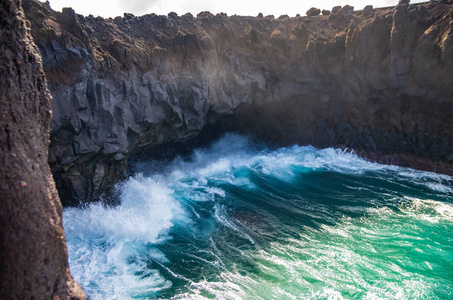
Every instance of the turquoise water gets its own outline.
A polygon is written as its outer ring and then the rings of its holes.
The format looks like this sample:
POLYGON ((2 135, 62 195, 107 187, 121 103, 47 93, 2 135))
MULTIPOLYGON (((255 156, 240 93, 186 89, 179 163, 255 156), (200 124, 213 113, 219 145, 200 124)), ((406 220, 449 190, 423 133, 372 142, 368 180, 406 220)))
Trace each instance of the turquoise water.
POLYGON ((91 299, 356 299, 453 299, 453 177, 372 163, 342 150, 295 146, 273 150, 255 144, 245 137, 229 134, 210 147, 196 150, 190 160, 177 159, 163 166, 158 162, 148 162, 135 166, 141 172, 118 186, 121 202, 118 207, 106 207, 101 204, 94 204, 83 209, 71 208, 64 209, 64 220, 72 273, 91 299))

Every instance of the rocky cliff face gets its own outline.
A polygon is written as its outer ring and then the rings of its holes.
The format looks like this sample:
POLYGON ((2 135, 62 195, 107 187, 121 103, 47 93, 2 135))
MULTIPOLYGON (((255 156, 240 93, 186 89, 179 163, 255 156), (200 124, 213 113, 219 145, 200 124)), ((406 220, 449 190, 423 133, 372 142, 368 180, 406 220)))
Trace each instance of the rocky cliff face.
POLYGON ((223 14, 200 13, 196 18, 189 14, 181 16, 171 13, 167 16, 149 15, 138 17, 129 14, 112 19, 79 16, 71 8, 56 13, 48 5, 29 0, 24 3, 27 16, 32 24, 32 34, 42 54, 44 67, 54 99, 49 160, 62 197, 66 202, 95 199, 125 175, 128 158, 145 147, 184 141, 196 137, 207 124, 216 124, 220 129, 250 132, 283 144, 292 143, 349 147, 369 153, 402 154, 426 159, 431 167, 435 161, 445 170, 453 169, 453 19, 452 0, 413 5, 402 3, 396 7, 381 9, 368 8, 355 12, 348 6, 332 9, 331 15, 288 18, 227 16, 223 14))
POLYGON ((1 95, 0 128, 0 196, 1 200, 0 219, 0 299, 87 299, 80 287, 71 277, 68 267, 65 239, 62 223, 62 208, 47 161, 49 140, 49 126, 51 118, 50 105, 51 100, 38 51, 33 42, 19 1, 2 1, 0 5, 0 87, 1 95))

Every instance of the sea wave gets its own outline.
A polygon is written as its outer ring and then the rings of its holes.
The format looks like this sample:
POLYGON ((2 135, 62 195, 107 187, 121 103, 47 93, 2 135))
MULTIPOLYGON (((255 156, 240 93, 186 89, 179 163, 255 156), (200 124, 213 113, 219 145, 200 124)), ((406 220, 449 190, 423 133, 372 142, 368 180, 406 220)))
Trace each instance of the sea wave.
POLYGON ((447 176, 369 162, 348 151, 333 148, 319 149, 309 146, 295 146, 277 149, 269 149, 244 136, 228 134, 209 147, 197 149, 189 159, 177 158, 154 171, 155 162, 141 162, 135 169, 141 171, 116 187, 119 192, 120 204, 114 207, 97 203, 81 208, 65 208, 64 219, 72 274, 80 282, 91 299, 169 298, 180 299, 199 299, 215 297, 225 299, 342 299, 357 298, 368 299, 423 298, 451 296, 446 288, 452 286, 453 266, 450 234, 453 227, 452 193, 453 179, 447 176))

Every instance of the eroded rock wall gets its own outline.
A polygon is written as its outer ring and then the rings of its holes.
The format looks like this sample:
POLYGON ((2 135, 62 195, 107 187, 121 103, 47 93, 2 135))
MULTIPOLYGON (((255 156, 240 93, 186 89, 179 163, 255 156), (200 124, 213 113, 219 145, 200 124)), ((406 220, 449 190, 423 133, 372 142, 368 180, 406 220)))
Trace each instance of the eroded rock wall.
POLYGON ((6 0, 0 3, 0 89, 1 95, 0 118, 0 195, 1 202, 0 217, 0 299, 87 299, 79 285, 74 281, 69 273, 64 231, 62 225, 62 208, 47 161, 48 155, 51 95, 48 90, 39 52, 33 42, 19 1, 6 0))
POLYGON ((189 14, 181 16, 171 13, 167 16, 149 15, 138 17, 129 14, 112 19, 79 16, 71 8, 56 13, 48 5, 29 0, 25 4, 26 13, 32 24, 33 36, 42 54, 44 66, 54 98, 49 160, 63 199, 69 204, 74 201, 96 199, 126 174, 128 157, 146 147, 188 140, 198 135, 207 124, 217 124, 221 130, 234 130, 251 133, 284 144, 292 143, 350 147, 360 150, 392 154, 402 153, 438 162, 447 169, 452 169, 453 151, 453 56, 452 1, 447 1, 410 5, 402 3, 396 7, 381 9, 368 8, 355 12, 351 6, 332 9, 330 15, 291 18, 284 16, 276 19, 272 16, 244 17, 204 12, 195 17, 189 14))
MULTIPOLYGON (((375 10, 366 16, 348 15, 349 24, 343 33, 336 33, 335 41, 318 39, 308 43, 301 57, 301 66, 286 70, 287 78, 292 74, 308 74, 304 77, 296 76, 294 83, 305 85, 302 93, 297 92, 269 103, 239 107, 233 115, 225 118, 221 122, 224 129, 245 130, 283 144, 300 143, 325 147, 334 146, 347 147, 362 151, 362 155, 387 163, 392 162, 412 167, 452 174, 453 146, 453 7, 450 3, 433 2, 419 5, 400 5, 390 9, 375 10)), ((336 19, 329 17, 332 26, 336 27, 336 19)))

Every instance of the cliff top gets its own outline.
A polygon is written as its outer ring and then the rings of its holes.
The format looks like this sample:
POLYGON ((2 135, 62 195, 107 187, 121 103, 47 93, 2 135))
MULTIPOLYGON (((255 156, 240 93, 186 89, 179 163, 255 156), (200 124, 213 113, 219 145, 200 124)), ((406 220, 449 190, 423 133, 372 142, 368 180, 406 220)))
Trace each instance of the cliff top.
MULTIPOLYGON (((32 0, 24 1, 24 7, 28 18, 33 20, 36 25, 32 27, 34 37, 42 52, 47 47, 62 47, 71 49, 73 57, 62 65, 55 62, 43 61, 51 84, 68 83, 75 79, 64 76, 60 76, 69 70, 73 74, 80 70, 84 56, 90 56, 94 64, 103 69, 129 71, 133 69, 143 72, 153 68, 153 60, 165 57, 168 52, 180 52, 180 55, 190 56, 190 52, 205 55, 211 50, 220 48, 224 51, 234 48, 236 52, 249 53, 255 56, 272 57, 277 50, 285 59, 277 60, 279 64, 293 64, 299 57, 298 52, 310 46, 311 41, 323 42, 344 41, 349 27, 365 27, 370 23, 382 20, 387 23, 392 22, 394 7, 373 9, 370 5, 363 10, 355 11, 352 6, 336 7, 327 15, 289 17, 284 15, 276 19, 272 16, 253 17, 221 14, 214 15, 209 12, 201 12, 195 17, 189 13, 181 16, 170 12, 168 16, 151 14, 136 17, 126 12, 123 17, 107 18, 89 16, 85 17, 76 13, 70 8, 64 8, 62 12, 57 12, 51 9, 49 4, 32 0), (60 45, 54 44, 60 40, 60 45)), ((452 3, 450 0, 407 5, 412 19, 418 22, 433 23, 445 11, 444 3, 452 3)), ((172 53, 173 60, 177 57, 172 53)))

